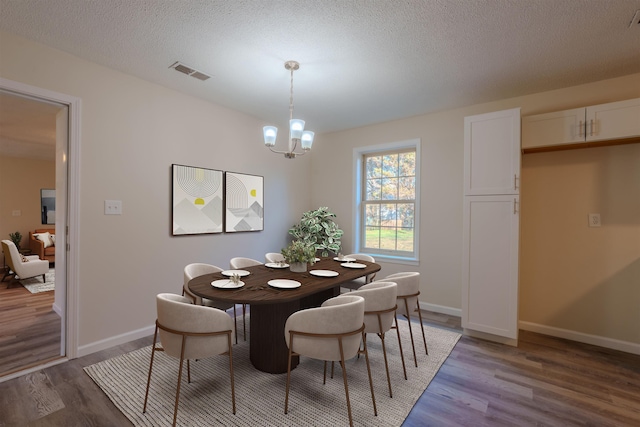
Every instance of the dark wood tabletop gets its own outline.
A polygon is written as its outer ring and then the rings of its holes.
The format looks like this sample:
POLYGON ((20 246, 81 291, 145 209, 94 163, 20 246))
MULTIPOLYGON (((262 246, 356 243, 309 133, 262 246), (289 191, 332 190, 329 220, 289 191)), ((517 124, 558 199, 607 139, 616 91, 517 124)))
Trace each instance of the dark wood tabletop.
MULTIPOLYGON (((303 273, 295 273, 286 268, 270 268, 264 265, 254 266, 242 269, 249 271, 249 275, 241 278, 245 285, 237 289, 223 289, 212 286, 211 281, 227 278, 220 273, 209 274, 194 278, 188 284, 189 290, 200 297, 226 302, 250 304, 250 359, 254 367, 262 371, 276 374, 287 372, 288 360, 288 349, 284 337, 284 325, 291 314, 302 309, 319 306, 326 300, 340 293, 340 284, 375 273, 381 269, 380 265, 358 260, 357 263, 364 264, 366 268, 347 268, 331 258, 324 258, 308 267, 308 271, 303 273), (282 289, 270 287, 268 280, 283 279, 295 280, 301 283, 300 287, 293 289, 282 289), (339 274, 335 277, 317 277, 308 272, 313 270, 332 270, 339 274)), ((299 357, 295 355, 291 362, 292 370, 298 363, 299 357)))
POLYGON ((356 262, 367 266, 363 269, 350 268, 341 266, 342 263, 329 258, 324 258, 312 265, 308 266, 308 271, 304 273, 295 273, 286 268, 282 269, 272 268, 262 265, 242 268, 251 274, 240 279, 246 284, 240 289, 224 289, 216 288, 211 285, 211 281, 228 278, 219 273, 209 274, 197 277, 191 280, 188 285, 189 289, 198 296, 215 300, 255 305, 280 303, 298 300, 308 295, 336 287, 343 283, 363 276, 367 276, 381 270, 379 264, 359 260, 356 262), (275 279, 286 279, 295 280, 301 283, 301 287, 294 289, 277 289, 268 285, 268 281, 275 279), (309 274, 310 270, 331 270, 340 273, 335 277, 319 277, 309 274))

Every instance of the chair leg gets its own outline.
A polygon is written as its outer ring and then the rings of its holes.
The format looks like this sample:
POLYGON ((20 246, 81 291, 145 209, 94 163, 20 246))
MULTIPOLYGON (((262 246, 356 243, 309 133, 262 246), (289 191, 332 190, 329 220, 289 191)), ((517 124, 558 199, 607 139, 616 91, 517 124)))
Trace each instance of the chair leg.
MULTIPOLYGON (((374 415, 377 416, 377 408, 375 400, 374 391, 372 380, 370 365, 368 355, 368 351, 365 342, 364 351, 367 368, 370 385, 370 388, 372 400, 374 411, 374 415)), ((364 331, 363 334, 364 336, 364 331)))
POLYGON ((243 338, 245 342, 246 340, 246 304, 242 304, 243 312, 243 338))
POLYGON ((156 348, 158 329, 157 325, 156 324, 153 343, 149 369, 147 385, 145 395, 143 410, 142 412, 145 413, 147 404, 150 385, 151 376, 154 359, 156 348))
POLYGON ((235 393, 234 376, 233 364, 232 359, 233 361, 232 354, 232 347, 231 336, 229 332, 228 337, 228 344, 229 352, 228 350, 229 359, 230 379, 231 383, 232 405, 232 411, 235 416, 236 413, 235 393))
POLYGON ((190 362, 188 358, 187 363, 188 380, 188 383, 191 383, 190 372, 190 362))
POLYGON ((286 383, 285 405, 284 412, 286 415, 288 412, 288 400, 290 385, 291 362, 292 356, 293 338, 293 334, 290 332, 289 350, 288 355, 288 365, 286 383))
POLYGON ((47 283, 46 282, 45 274, 42 274, 42 277, 43 283, 47 283))
POLYGON ((415 367, 418 367, 414 341, 411 325, 411 321, 409 313, 410 313, 408 306, 408 302, 407 298, 404 298, 405 307, 405 311, 407 314, 406 319, 407 317, 408 324, 411 340, 414 358, 415 367))
POLYGON ((173 422, 172 426, 174 427, 176 426, 178 406, 180 392, 181 384, 182 373, 183 369, 184 355, 186 336, 183 335, 182 340, 181 354, 179 366, 179 371, 177 385, 175 402, 174 411, 173 422))
POLYGON ((388 383, 389 395, 391 399, 393 397, 392 393, 392 389, 390 379, 387 356, 386 352, 385 339, 385 335, 386 334, 383 333, 379 334, 381 341, 384 359, 387 378, 388 383))
POLYGON ((238 344, 237 325, 236 306, 236 304, 234 304, 233 307, 234 326, 235 336, 235 344, 238 344))
POLYGON ((402 364, 403 368, 404 378, 405 380, 409 379, 407 377, 405 362, 404 359, 402 346, 400 334, 397 321, 397 317, 395 313, 394 314, 394 322, 395 322, 398 341, 400 354, 401 356, 402 364))
MULTIPOLYGON (((349 395, 347 378, 346 367, 344 359, 344 355, 342 343, 342 339, 340 337, 339 340, 340 360, 340 364, 342 369, 346 400, 350 427, 353 427, 352 415, 349 395)), ((365 346, 366 349, 366 343, 365 346)), ((368 367, 368 362, 367 365, 368 367)))
POLYGON ((422 320, 421 311, 419 305, 419 301, 417 304, 417 310, 419 318, 422 331, 422 335, 425 349, 425 352, 428 356, 428 352, 426 340, 424 329, 424 325, 422 320))

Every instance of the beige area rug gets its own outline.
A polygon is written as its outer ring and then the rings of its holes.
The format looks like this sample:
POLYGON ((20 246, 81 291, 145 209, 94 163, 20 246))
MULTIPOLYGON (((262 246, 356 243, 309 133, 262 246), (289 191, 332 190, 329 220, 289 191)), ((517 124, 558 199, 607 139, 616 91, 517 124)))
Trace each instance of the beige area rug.
MULTIPOLYGON (((334 378, 323 385, 323 362, 301 357, 299 366, 292 371, 288 414, 284 414, 286 374, 267 374, 254 369, 249 360, 249 341, 234 345, 233 354, 236 394, 236 415, 232 414, 228 358, 220 356, 191 363, 191 384, 187 383, 185 365, 177 422, 181 426, 323 426, 349 425, 341 370, 337 364, 334 378)), ((418 368, 414 366, 407 321, 399 321, 408 379, 404 381, 395 330, 386 335, 386 340, 393 394, 393 398, 389 397, 383 357, 379 338, 370 334, 367 338, 378 416, 374 416, 364 357, 354 358, 347 362, 348 381, 354 424, 361 426, 400 426, 461 337, 456 332, 424 326, 430 355, 425 355, 419 323, 412 323, 418 357, 418 368)), ((172 421, 179 361, 160 352, 156 353, 147 410, 142 413, 151 350, 151 346, 86 367, 85 371, 135 426, 171 425, 172 421)))
POLYGON ((55 289, 55 269, 51 267, 45 275, 45 282, 43 283, 41 275, 32 278, 21 280, 19 280, 20 284, 27 289, 30 293, 38 293, 42 292, 51 291, 55 289))

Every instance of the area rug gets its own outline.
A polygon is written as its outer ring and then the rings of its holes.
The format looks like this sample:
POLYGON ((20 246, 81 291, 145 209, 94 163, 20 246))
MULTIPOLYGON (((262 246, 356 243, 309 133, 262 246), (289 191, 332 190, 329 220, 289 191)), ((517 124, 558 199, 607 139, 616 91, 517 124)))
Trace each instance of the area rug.
POLYGON ((51 291, 55 289, 55 269, 51 267, 45 275, 45 281, 43 284, 41 275, 31 278, 19 280, 20 284, 27 289, 30 293, 38 293, 42 292, 51 291))
MULTIPOLYGON (((232 409, 228 363, 227 355, 191 362, 191 384, 187 383, 185 370, 181 391, 177 422, 181 426, 287 426, 349 425, 341 370, 337 364, 334 378, 323 384, 323 362, 301 357, 299 366, 292 371, 288 414, 284 414, 286 374, 269 374, 256 370, 249 361, 249 341, 233 345, 233 357, 237 411, 233 416, 232 409)), ((408 379, 404 380, 395 330, 388 333, 385 340, 390 368, 393 398, 389 397, 380 339, 373 334, 367 338, 378 416, 374 416, 364 357, 354 358, 347 362, 348 382, 354 425, 365 426, 400 426, 459 340, 460 335, 451 331, 425 326, 429 355, 425 355, 419 323, 411 322, 416 343, 418 367, 414 365, 410 339, 406 321, 399 321, 408 379)), ((179 361, 160 352, 156 353, 146 414, 142 414, 151 350, 150 346, 86 367, 85 371, 129 420, 136 426, 171 425, 172 421, 179 361)))

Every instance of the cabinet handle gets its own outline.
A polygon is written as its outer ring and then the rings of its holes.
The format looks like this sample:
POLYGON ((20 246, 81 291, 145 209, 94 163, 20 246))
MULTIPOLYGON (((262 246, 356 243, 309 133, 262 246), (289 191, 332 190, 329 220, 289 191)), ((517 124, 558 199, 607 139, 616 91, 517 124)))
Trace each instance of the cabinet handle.
POLYGON ((580 119, 578 129, 578 137, 582 137, 583 122, 580 119))
POLYGON ((514 197, 513 209, 513 213, 516 214, 517 214, 517 206, 516 208, 517 203, 517 199, 515 198, 514 197))
POLYGON ((593 119, 590 119, 590 136, 593 136, 594 130, 594 126, 593 119))
POLYGON ((517 188, 517 174, 514 174, 514 190, 517 190, 518 186, 517 188))

